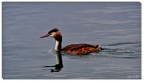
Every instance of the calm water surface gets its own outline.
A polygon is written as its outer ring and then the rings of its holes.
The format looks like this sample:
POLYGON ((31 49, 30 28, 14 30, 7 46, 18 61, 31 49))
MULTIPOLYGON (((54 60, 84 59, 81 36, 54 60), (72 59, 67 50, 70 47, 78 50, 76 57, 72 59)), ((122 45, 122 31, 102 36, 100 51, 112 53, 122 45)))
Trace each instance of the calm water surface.
POLYGON ((3 71, 3 78, 6 79, 140 79, 141 77, 141 16, 141 3, 12 3, 4 2, 2 7, 3 11, 3 71), (63 35, 63 46, 74 43, 82 43, 99 44, 105 49, 99 53, 92 53, 86 56, 72 56, 63 54, 63 60, 64 68, 60 72, 56 72, 52 73, 50 72, 49 68, 43 68, 43 66, 50 65, 55 65, 55 53, 54 55, 53 50, 55 42, 52 38, 42 39, 38 38, 42 35, 45 34, 54 27, 59 28, 63 35))

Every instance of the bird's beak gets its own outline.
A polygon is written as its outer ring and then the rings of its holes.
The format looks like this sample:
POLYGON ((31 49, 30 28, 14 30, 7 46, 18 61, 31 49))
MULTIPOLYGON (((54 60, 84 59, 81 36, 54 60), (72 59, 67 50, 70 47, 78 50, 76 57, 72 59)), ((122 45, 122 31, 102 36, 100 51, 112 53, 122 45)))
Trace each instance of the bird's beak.
POLYGON ((41 38, 45 38, 49 36, 50 36, 50 34, 46 34, 46 35, 39 37, 41 38))

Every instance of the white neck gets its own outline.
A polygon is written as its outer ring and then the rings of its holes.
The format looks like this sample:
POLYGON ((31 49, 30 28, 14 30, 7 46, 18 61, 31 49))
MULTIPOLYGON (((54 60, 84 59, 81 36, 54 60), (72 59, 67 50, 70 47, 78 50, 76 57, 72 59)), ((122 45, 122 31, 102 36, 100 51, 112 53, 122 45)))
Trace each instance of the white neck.
POLYGON ((61 42, 60 41, 56 41, 55 48, 56 51, 60 51, 61 49, 61 42))

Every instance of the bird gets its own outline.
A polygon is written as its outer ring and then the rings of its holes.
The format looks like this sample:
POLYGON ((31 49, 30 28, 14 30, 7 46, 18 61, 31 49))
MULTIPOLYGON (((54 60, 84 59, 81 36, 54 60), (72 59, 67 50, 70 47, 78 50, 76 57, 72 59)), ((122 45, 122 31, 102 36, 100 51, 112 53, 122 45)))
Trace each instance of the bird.
POLYGON ((72 44, 68 45, 63 48, 62 47, 62 35, 60 31, 58 30, 60 29, 54 28, 53 29, 49 31, 46 35, 41 36, 40 38, 45 38, 50 36, 55 39, 56 43, 55 42, 55 47, 54 49, 56 53, 55 52, 56 56, 56 65, 52 66, 43 66, 46 67, 56 67, 53 69, 51 69, 51 72, 57 72, 61 71, 61 70, 63 67, 62 53, 60 52, 63 52, 67 54, 74 55, 81 55, 79 56, 83 55, 87 55, 94 52, 99 52, 103 50, 103 48, 102 48, 98 45, 93 45, 84 43, 76 44, 72 44))
POLYGON ((49 31, 46 35, 41 36, 40 38, 45 38, 50 36, 56 40, 54 41, 56 41, 54 50, 61 52, 63 52, 67 54, 74 55, 87 55, 94 52, 99 52, 103 50, 103 48, 98 45, 94 45, 85 43, 73 44, 68 45, 63 48, 62 47, 62 35, 60 31, 58 30, 60 29, 54 28, 53 29, 49 31))

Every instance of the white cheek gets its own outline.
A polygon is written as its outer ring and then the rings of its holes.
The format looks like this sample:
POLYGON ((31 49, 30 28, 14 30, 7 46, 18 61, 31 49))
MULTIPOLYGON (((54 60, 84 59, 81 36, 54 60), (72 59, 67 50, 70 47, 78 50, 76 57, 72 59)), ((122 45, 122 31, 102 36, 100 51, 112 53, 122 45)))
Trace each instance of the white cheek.
POLYGON ((55 37, 53 36, 57 33, 54 32, 53 33, 52 32, 50 36, 53 37, 55 37))

